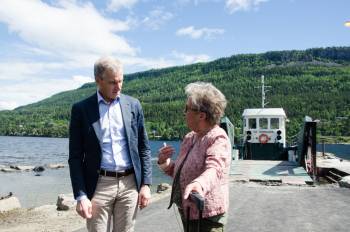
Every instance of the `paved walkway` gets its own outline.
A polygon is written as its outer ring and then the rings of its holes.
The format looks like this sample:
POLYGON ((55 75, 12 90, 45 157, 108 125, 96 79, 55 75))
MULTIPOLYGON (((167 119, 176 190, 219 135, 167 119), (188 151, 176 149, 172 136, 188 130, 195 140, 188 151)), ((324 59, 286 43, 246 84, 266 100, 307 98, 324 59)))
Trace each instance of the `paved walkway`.
MULTIPOLYGON (((277 232, 281 231, 286 232, 322 232, 327 231, 348 232, 350 227, 350 189, 344 188, 340 188, 335 185, 311 186, 308 184, 313 182, 303 168, 292 162, 284 161, 263 161, 239 160, 232 163, 231 171, 229 220, 226 231, 239 232, 277 232), (279 186, 267 186, 275 183, 279 186)), ((171 232, 182 231, 181 220, 175 208, 167 210, 169 199, 169 195, 139 212, 135 232, 156 232, 161 231, 171 232)), ((85 232, 85 228, 78 231, 85 232)))
MULTIPOLYGON (((327 231, 348 232, 350 227, 350 189, 334 187, 280 186, 264 186, 259 184, 231 182, 230 187, 230 199, 229 222, 225 231, 240 232, 277 232, 281 231, 286 232, 322 232, 327 231)), ((139 213, 135 232, 153 232, 162 231, 171 232, 181 231, 181 223, 175 209, 167 210, 168 198, 153 204, 139 213)))
MULTIPOLYGON (((225 232, 281 232, 322 232, 327 231, 348 232, 350 227, 350 189, 337 187, 332 185, 311 187, 309 186, 291 186, 287 185, 275 186, 266 186, 255 183, 248 183, 230 182, 230 198, 229 221, 225 232)), ((169 196, 152 204, 148 207, 139 212, 135 232, 173 232, 182 231, 180 219, 177 214, 177 210, 173 208, 169 210, 166 209, 168 205, 169 196)), ((78 231, 85 232, 85 228, 78 231)))

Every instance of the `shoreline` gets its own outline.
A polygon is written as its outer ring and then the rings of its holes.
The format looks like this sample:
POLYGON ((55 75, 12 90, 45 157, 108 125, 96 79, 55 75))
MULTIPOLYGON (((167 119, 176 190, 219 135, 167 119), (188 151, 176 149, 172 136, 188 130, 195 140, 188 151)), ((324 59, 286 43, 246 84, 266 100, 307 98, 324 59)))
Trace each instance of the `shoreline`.
MULTIPOLYGON (((350 145, 350 136, 320 136, 318 139, 319 144, 322 144, 322 141, 328 142, 332 142, 326 144, 339 144, 350 145), (337 141, 341 141, 342 142, 337 142, 337 141)), ((33 138, 44 138, 63 139, 68 139, 68 136, 62 136, 56 137, 52 136, 36 135, 8 135, 0 134, 0 137, 14 137, 33 138)), ((158 137, 160 138, 150 136, 151 140, 154 141, 181 141, 181 138, 168 138, 158 137)))
MULTIPOLYGON (((56 204, 49 204, 30 208, 18 208, 10 211, 4 212, 0 212, 0 231, 5 232, 16 232, 31 231, 35 232, 42 231, 58 232, 69 231, 73 231, 80 230, 85 228, 85 220, 78 215, 75 210, 75 206, 66 211, 58 210, 56 204)), ((155 203, 165 198, 170 196, 171 191, 169 189, 159 193, 152 193, 151 204, 155 203)))

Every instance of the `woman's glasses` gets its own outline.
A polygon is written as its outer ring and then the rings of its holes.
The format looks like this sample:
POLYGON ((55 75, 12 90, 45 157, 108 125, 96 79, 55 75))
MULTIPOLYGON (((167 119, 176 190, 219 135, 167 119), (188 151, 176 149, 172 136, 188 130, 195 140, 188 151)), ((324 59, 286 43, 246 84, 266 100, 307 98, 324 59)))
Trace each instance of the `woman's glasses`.
POLYGON ((188 111, 199 112, 205 112, 203 111, 202 110, 191 107, 186 104, 185 106, 184 113, 187 113, 188 111))

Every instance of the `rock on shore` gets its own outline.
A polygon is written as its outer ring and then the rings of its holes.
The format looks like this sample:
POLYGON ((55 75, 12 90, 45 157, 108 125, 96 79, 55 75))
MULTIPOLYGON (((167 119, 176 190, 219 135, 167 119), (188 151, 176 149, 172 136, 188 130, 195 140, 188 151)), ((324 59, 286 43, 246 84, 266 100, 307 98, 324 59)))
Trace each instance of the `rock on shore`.
POLYGON ((57 206, 57 210, 62 210, 66 211, 75 207, 76 203, 76 202, 72 193, 70 194, 60 194, 58 197, 56 205, 57 206))
POLYGON ((42 165, 35 166, 23 165, 9 165, 11 166, 0 165, 0 171, 3 172, 7 172, 5 173, 12 172, 31 171, 37 172, 41 172, 45 171, 45 167, 49 169, 58 169, 67 167, 63 164, 58 163, 56 164, 48 164, 44 166, 42 165))
POLYGON ((339 186, 342 187, 350 188, 350 176, 346 176, 342 178, 339 182, 339 186))
POLYGON ((10 195, 12 196, 4 197, 1 199, 0 200, 0 213, 12 210, 19 208, 21 208, 21 205, 17 197, 10 195))

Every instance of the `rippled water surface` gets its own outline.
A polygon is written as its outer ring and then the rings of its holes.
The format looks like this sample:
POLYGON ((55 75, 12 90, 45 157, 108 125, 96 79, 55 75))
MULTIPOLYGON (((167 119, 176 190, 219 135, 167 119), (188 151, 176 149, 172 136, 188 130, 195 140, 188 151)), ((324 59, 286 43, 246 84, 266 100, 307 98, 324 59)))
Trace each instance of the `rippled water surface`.
MULTIPOLYGON (((0 172, 0 196, 13 192, 19 199, 23 207, 32 207, 47 204, 55 204, 59 193, 68 193, 72 192, 69 175, 69 170, 67 166, 68 157, 68 139, 64 138, 21 137, 14 137, 0 136, 0 165, 8 166, 13 165, 29 165, 34 166, 60 163, 66 165, 65 168, 55 170, 46 168, 44 172, 39 176, 35 176, 34 171, 9 173, 0 172)), ((169 177, 163 175, 159 170, 156 164, 156 159, 157 150, 162 146, 164 141, 150 141, 152 153, 153 173, 153 192, 159 183, 166 182, 170 183, 171 181, 169 177)), ((167 143, 173 145, 177 151, 180 145, 180 141, 167 141, 167 143)))

